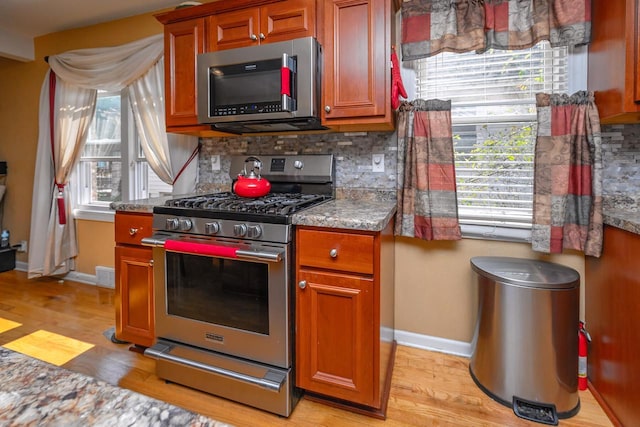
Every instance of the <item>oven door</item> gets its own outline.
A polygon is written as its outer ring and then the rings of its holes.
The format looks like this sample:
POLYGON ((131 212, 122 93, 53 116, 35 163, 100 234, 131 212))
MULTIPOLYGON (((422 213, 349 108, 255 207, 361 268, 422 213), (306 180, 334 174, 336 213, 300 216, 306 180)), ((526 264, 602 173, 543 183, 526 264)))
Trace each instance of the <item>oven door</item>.
POLYGON ((289 245, 242 241, 231 239, 186 236, 182 235, 156 241, 154 252, 154 280, 156 316, 156 336, 160 338, 284 368, 291 367, 291 328, 292 314, 288 285, 289 281, 289 245))

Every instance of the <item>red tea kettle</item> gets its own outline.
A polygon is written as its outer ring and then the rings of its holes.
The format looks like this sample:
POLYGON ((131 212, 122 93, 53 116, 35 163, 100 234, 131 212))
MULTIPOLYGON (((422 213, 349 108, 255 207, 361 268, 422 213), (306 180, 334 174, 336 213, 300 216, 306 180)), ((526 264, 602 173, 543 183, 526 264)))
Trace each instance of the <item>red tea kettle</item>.
POLYGON ((266 179, 260 176, 260 171, 262 167, 262 163, 257 157, 248 157, 245 161, 243 171, 242 173, 238 174, 237 179, 233 185, 233 189, 234 193, 241 197, 255 198, 264 196, 270 192, 271 188, 270 182, 266 179), (251 168, 247 174, 247 164, 252 164, 251 168))

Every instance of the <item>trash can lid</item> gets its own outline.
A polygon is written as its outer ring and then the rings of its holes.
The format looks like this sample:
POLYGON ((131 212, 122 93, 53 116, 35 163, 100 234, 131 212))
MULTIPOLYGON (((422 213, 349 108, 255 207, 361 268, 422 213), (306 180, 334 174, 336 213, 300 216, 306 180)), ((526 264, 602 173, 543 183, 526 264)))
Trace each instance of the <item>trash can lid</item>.
POLYGON ((482 256, 471 258, 470 262, 473 270, 480 275, 491 278, 497 281, 520 286, 550 289, 570 289, 579 286, 579 281, 580 277, 577 271, 569 267, 549 262, 536 260, 507 257, 499 257, 482 256))

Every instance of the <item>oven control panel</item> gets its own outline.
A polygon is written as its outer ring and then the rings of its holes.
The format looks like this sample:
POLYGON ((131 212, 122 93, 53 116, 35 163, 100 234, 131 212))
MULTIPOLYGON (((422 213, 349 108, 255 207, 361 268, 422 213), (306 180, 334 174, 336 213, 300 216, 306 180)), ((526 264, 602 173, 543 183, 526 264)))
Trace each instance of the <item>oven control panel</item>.
POLYGON ((264 241, 284 243, 291 241, 291 226, 284 224, 256 223, 244 221, 226 220, 213 220, 209 218, 204 218, 192 217, 190 218, 164 214, 154 214, 153 221, 153 228, 158 231, 172 232, 177 234, 184 233, 196 235, 237 238, 260 241, 264 241))

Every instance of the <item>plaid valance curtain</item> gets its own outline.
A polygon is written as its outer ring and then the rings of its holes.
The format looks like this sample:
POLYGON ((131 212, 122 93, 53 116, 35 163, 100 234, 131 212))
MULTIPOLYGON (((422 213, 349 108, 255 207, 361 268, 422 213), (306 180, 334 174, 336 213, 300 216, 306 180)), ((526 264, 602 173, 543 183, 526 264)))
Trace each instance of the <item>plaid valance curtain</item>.
POLYGON ((589 43, 591 30, 591 0, 405 0, 402 4, 402 61, 428 57, 444 51, 454 52, 483 51, 491 48, 509 50, 526 49, 543 40, 548 40, 552 46, 575 46, 589 43))
POLYGON ((410 103, 406 102, 400 105, 398 120, 398 150, 397 209, 395 227, 395 235, 419 238, 426 240, 461 240, 461 232, 458 220, 458 216, 451 117, 451 102, 438 100, 416 100, 410 103))
POLYGON ((558 94, 537 94, 538 131, 535 150, 534 181, 534 202, 532 236, 532 249, 548 253, 560 253, 565 249, 581 250, 587 255, 599 257, 601 253, 603 236, 602 201, 602 163, 600 121, 592 92, 580 91, 571 96, 558 94))

